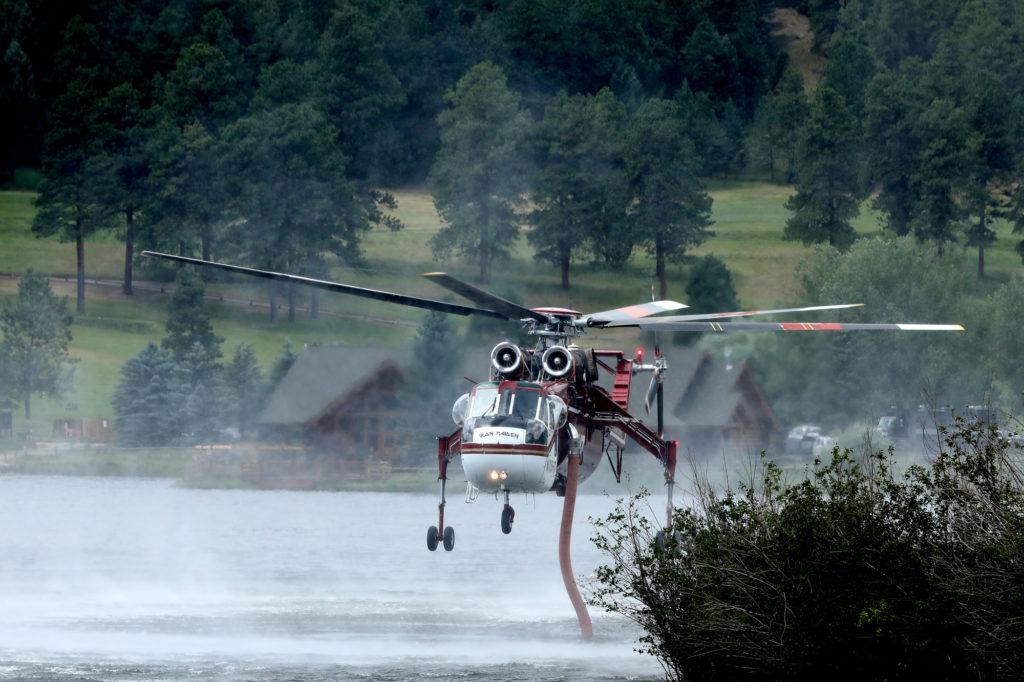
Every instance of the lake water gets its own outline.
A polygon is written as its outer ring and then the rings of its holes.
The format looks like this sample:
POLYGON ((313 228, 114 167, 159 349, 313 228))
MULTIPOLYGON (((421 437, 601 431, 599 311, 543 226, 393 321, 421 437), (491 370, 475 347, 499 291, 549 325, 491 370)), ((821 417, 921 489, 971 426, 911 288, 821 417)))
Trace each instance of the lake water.
MULTIPOLYGON (((466 506, 458 490, 451 491, 446 517, 456 531, 455 552, 427 552, 425 528, 436 521, 436 497, 426 494, 188 490, 165 480, 0 476, 0 679, 291 679, 553 679, 661 678, 655 659, 634 652, 638 630, 619 618, 595 613, 595 641, 582 643, 557 567, 557 536, 562 500, 551 495, 517 499, 514 533, 506 537, 499 530, 500 504, 488 497, 466 506)), ((589 541, 592 528, 586 517, 607 514, 614 502, 595 494, 578 499, 573 551, 576 574, 589 574, 602 558, 589 541)))

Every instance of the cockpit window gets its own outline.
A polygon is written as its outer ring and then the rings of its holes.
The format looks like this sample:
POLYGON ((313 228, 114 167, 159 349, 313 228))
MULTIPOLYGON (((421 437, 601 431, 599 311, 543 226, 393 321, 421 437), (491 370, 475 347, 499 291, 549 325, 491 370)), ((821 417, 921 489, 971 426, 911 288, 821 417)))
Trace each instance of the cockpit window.
POLYGON ((553 429, 557 427, 553 416, 549 397, 543 391, 536 388, 512 385, 500 388, 492 385, 481 385, 474 389, 469 410, 463 425, 463 442, 472 442, 474 429, 485 426, 506 426, 512 428, 521 428, 526 430, 526 443, 547 443, 553 429))

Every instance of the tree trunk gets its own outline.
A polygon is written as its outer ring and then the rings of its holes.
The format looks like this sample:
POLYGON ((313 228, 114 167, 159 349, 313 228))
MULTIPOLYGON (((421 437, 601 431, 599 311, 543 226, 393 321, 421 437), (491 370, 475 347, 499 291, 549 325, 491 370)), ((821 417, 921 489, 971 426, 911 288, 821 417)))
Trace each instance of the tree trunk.
POLYGON ((769 144, 768 146, 769 168, 770 182, 773 183, 775 182, 774 170, 774 150, 773 145, 769 144))
POLYGON ((310 319, 319 319, 319 295, 318 290, 314 288, 311 290, 310 301, 310 319))
POLYGON ((268 283, 268 287, 270 310, 270 322, 277 322, 277 289, 275 280, 268 283))
POLYGON ((570 261, 571 253, 569 247, 563 247, 561 257, 560 255, 561 278, 561 285, 562 289, 568 291, 570 288, 570 261))
POLYGON ((25 399, 25 416, 26 420, 31 420, 31 392, 26 392, 25 399))
POLYGON ((662 243, 659 239, 656 243, 656 274, 659 284, 659 297, 663 300, 667 298, 667 277, 664 250, 662 243))
POLYGON ((295 287, 292 282, 287 282, 288 319, 289 322, 296 322, 296 304, 295 287))
POLYGON ((205 260, 211 260, 211 244, 212 240, 210 234, 208 226, 204 226, 200 233, 202 257, 205 260))
POLYGON ((985 243, 987 228, 986 209, 983 203, 979 216, 978 259, 977 275, 979 279, 983 279, 985 275, 985 243))
POLYGON ((84 253, 84 239, 80 227, 76 232, 76 250, 77 272, 76 309, 78 314, 85 314, 85 276, 84 253))
POLYGON ((133 295, 133 269, 134 247, 134 211, 129 207, 125 213, 126 224, 125 243, 125 257, 124 270, 123 293, 129 296, 133 295))
POLYGON ((489 210, 485 202, 483 209, 483 214, 481 222, 481 227, 479 261, 479 279, 480 283, 484 284, 488 283, 489 278, 490 256, 489 210))

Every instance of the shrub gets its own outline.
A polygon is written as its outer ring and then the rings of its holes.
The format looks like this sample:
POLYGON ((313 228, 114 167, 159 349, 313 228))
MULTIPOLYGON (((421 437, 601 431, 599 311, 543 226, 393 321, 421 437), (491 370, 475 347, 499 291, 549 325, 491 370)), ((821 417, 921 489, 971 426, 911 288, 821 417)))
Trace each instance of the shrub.
POLYGON ((932 464, 911 466, 901 477, 893 473, 891 451, 857 462, 849 451, 834 451, 830 462, 816 462, 806 480, 788 484, 779 468, 766 460, 754 482, 720 494, 700 483, 693 509, 676 509, 673 532, 666 542, 642 510, 642 496, 621 502, 613 514, 599 522, 595 541, 612 561, 596 573, 591 602, 633 619, 644 628, 643 648, 660 660, 672 678, 705 681, 842 679, 889 680, 1017 679, 1024 666, 1024 477, 1002 441, 987 427, 959 422, 932 464))

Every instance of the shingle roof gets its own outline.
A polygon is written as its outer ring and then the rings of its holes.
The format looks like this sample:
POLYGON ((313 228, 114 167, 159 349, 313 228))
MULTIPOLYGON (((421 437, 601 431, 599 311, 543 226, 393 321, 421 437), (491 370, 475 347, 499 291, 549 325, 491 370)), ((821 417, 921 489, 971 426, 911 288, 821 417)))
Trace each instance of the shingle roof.
POLYGON ((270 399, 258 418, 259 424, 303 424, 319 415, 328 405, 366 379, 368 375, 387 362, 392 362, 401 368, 409 361, 409 352, 403 349, 359 348, 340 345, 309 346, 299 354, 294 363, 272 394, 270 399))
MULTIPOLYGON (((408 348, 351 347, 339 344, 319 346, 310 346, 301 352, 272 395, 257 419, 258 423, 268 425, 292 425, 303 424, 319 416, 328 406, 363 383, 382 367, 390 363, 405 373, 413 360, 411 352, 408 348)), ((489 349, 471 348, 458 348, 463 363, 455 369, 459 375, 482 381, 488 378, 489 349)))

